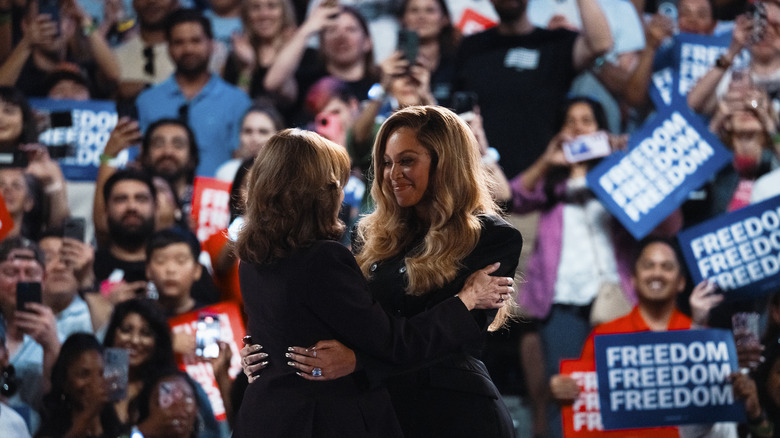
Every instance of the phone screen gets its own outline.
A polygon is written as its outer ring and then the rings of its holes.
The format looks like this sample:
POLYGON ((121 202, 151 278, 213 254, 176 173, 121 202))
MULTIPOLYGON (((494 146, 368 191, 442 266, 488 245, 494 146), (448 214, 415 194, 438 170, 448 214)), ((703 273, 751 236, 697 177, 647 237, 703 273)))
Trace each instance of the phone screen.
POLYGON ((25 307, 26 303, 30 302, 41 303, 42 301, 41 283, 37 282, 18 282, 16 285, 16 308, 20 311, 28 311, 25 307))
POLYGON ((203 314, 199 316, 196 328, 196 355, 206 358, 216 358, 219 354, 219 348, 218 341, 220 338, 220 323, 218 315, 208 314, 203 314))

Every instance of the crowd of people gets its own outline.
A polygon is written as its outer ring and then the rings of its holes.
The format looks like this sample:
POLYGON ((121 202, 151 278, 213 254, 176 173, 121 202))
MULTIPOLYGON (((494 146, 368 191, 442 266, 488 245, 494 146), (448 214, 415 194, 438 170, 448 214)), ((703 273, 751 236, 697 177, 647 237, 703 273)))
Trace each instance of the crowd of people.
POLYGON ((738 348, 743 371, 730 375, 735 395, 745 407, 746 421, 631 430, 632 436, 780 437, 780 291, 725 302, 712 280, 693 285, 675 239, 680 231, 780 194, 780 0, 489 0, 0 0, 0 314, 0 437, 148 437, 309 436, 360 437, 515 436, 517 425, 503 397, 520 394, 530 411, 531 433, 538 438, 562 436, 560 412, 579 397, 577 381, 559 370, 561 359, 594 360, 594 335, 713 327, 730 329, 735 312, 760 314, 761 344, 738 348), (603 157, 575 161, 566 146, 583 137, 603 139, 609 153, 626 149, 643 124, 659 111, 658 78, 680 76, 679 44, 692 36, 727 42, 707 63, 674 105, 683 105, 732 153, 732 159, 644 238, 637 241, 588 186, 585 178, 603 157), (239 352, 221 340, 216 357, 202 358, 194 335, 171 331, 171 320, 226 301, 240 308, 248 336, 240 353, 244 374, 229 371, 239 352), (80 138, 53 145, 43 133, 75 123, 69 109, 107 102, 115 119, 88 163, 73 171, 80 138), (224 228, 203 237, 194 218, 197 178, 229 182, 224 228), (179 367, 183 360, 209 362, 225 415, 215 417, 212 394, 179 367), (119 395, 106 371, 114 348, 128 351, 126 385, 119 395))

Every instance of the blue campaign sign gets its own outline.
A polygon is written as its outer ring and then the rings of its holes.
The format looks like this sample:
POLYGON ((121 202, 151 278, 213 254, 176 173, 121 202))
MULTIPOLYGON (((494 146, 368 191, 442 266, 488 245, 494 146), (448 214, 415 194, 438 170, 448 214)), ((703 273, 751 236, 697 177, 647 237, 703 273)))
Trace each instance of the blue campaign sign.
POLYGON ((737 299, 753 297, 775 291, 780 284, 780 195, 761 202, 720 216, 680 232, 678 237, 685 260, 695 283, 699 282, 706 278, 714 280, 725 294, 726 299, 737 299))
MULTIPOLYGON (((59 162, 66 179, 70 181, 94 181, 97 175, 97 170, 99 166, 99 158, 112 131, 117 122, 117 115, 115 103, 108 101, 85 101, 38 99, 30 99, 30 105, 38 112, 47 115, 48 125, 46 130, 39 135, 39 142, 48 146, 61 146, 67 148, 67 154, 59 162)), ((125 164, 128 159, 128 151, 122 151, 115 164, 125 164)))
POLYGON ((727 50, 731 40, 731 33, 714 36, 680 33, 674 37, 674 64, 677 68, 677 72, 674 89, 677 90, 677 96, 685 97, 698 80, 710 70, 719 56, 727 50))
POLYGON ((678 73, 671 67, 666 67, 653 73, 648 90, 649 96, 656 108, 663 108, 672 104, 673 95, 672 91, 675 83, 677 82, 675 77, 678 73))
POLYGON ((739 368, 731 331, 717 329, 705 330, 681 330, 661 332, 644 332, 596 336, 594 342, 602 423, 605 430, 669 426, 726 421, 745 421, 744 405, 735 399, 728 375, 739 368))
POLYGON ((731 154, 697 117, 682 106, 673 103, 670 107, 663 108, 630 137, 627 151, 614 153, 605 159, 589 172, 586 179, 589 187, 607 208, 636 239, 640 239, 651 231, 686 200, 689 192, 698 188, 732 159, 731 154))

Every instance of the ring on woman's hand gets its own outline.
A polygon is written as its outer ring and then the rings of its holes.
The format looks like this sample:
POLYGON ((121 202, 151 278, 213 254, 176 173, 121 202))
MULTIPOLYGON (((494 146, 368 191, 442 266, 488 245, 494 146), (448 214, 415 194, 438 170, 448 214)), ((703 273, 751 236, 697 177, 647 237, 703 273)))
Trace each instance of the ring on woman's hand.
POLYGON ((179 419, 174 419, 172 422, 173 426, 179 426, 181 422, 180 421, 179 419))
POLYGON ((317 356, 317 351, 315 350, 313 350, 313 357, 316 358, 317 356))
POLYGON ((321 377, 322 375, 322 369, 317 367, 318 368, 313 368, 311 374, 314 377, 321 377))

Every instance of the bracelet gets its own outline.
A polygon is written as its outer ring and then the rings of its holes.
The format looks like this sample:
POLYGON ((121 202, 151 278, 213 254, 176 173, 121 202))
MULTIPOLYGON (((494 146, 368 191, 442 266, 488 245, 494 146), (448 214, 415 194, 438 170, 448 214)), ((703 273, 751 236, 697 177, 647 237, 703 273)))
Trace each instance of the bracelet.
POLYGON ((87 24, 82 25, 82 34, 86 37, 88 37, 96 31, 98 27, 93 21, 91 21, 87 24))
POLYGON ((491 165, 497 163, 500 159, 500 154, 494 147, 490 147, 486 149, 486 154, 482 156, 482 163, 486 165, 491 165))
POLYGON ((101 165, 105 165, 113 167, 111 162, 116 158, 111 156, 104 153, 99 154, 99 161, 101 165))

